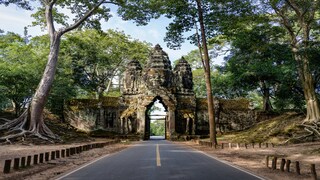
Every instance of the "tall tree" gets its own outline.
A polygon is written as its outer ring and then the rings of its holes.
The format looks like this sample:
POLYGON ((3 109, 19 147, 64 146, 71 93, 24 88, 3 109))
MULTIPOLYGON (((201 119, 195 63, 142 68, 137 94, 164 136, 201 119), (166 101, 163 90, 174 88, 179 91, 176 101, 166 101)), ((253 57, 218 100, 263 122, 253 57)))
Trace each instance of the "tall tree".
MULTIPOLYGON (((110 8, 106 6, 113 4, 113 5, 126 7, 125 5, 131 1, 113 0, 108 1, 106 0, 94 0, 90 1, 84 0, 77 1, 69 0, 62 1, 52 0, 42 0, 38 2, 39 6, 36 13, 32 16, 36 18, 38 24, 46 29, 50 38, 50 50, 47 63, 43 75, 36 91, 33 97, 29 107, 20 117, 5 124, 0 126, 0 130, 9 129, 11 134, 10 133, 5 136, 0 138, 0 140, 6 140, 28 134, 34 135, 40 138, 48 140, 53 139, 57 139, 57 136, 44 124, 43 112, 54 78, 56 70, 61 39, 63 35, 77 28, 84 27, 90 27, 100 29, 100 20, 103 19, 107 20, 111 17, 110 8), (58 12, 58 8, 67 9, 74 14, 74 18, 71 24, 68 24, 68 16, 58 12), (62 26, 58 31, 55 27, 56 23, 62 26)), ((32 9, 32 5, 31 1, 19 0, 6 0, 0 1, 0 5, 2 4, 6 5, 15 4, 19 7, 31 10, 32 9)), ((136 19, 143 23, 151 19, 149 15, 144 16, 138 16, 136 19)), ((136 7, 138 1, 132 1, 132 7, 136 7)))
POLYGON ((291 46, 291 50, 294 55, 300 80, 303 88, 307 111, 306 117, 304 121, 306 123, 320 123, 320 116, 319 101, 316 94, 315 89, 315 78, 312 72, 310 62, 311 64, 311 59, 310 52, 313 48, 316 43, 314 41, 318 35, 319 31, 319 24, 318 26, 319 16, 320 2, 316 0, 298 0, 300 1, 292 0, 262 0, 262 7, 265 13, 272 13, 276 16, 275 21, 281 24, 281 25, 286 31, 288 35, 288 40, 291 46))
POLYGON ((232 73, 237 86, 251 90, 259 89, 263 98, 263 111, 269 111, 273 110, 270 98, 276 92, 276 85, 281 84, 282 78, 288 71, 283 71, 285 66, 292 60, 292 55, 287 44, 283 43, 283 39, 284 33, 281 28, 273 26, 265 22, 261 22, 251 26, 252 27, 241 31, 243 32, 238 32, 232 43, 230 54, 227 59, 227 70, 232 73))

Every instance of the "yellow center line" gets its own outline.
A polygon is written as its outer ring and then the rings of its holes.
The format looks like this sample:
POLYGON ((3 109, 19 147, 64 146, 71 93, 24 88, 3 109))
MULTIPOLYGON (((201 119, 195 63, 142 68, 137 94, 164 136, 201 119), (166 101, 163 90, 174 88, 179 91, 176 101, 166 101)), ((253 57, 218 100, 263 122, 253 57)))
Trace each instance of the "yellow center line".
POLYGON ((160 155, 159 148, 159 144, 157 144, 156 151, 156 158, 157 166, 160 167, 161 165, 160 155))

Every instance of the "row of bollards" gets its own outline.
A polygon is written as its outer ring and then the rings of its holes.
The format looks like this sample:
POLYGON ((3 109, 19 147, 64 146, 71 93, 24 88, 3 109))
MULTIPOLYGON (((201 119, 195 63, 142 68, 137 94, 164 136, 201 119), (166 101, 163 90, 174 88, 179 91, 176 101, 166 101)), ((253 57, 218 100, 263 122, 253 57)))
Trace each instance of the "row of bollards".
POLYGON ((251 147, 250 146, 253 148, 265 148, 274 147, 276 146, 272 143, 239 143, 221 143, 217 145, 216 143, 214 146, 212 142, 204 141, 196 141, 198 140, 194 141, 200 145, 209 147, 217 149, 219 148, 223 149, 226 148, 233 149, 231 148, 236 148, 238 149, 243 148, 247 149, 251 147))
MULTIPOLYGON (((233 148, 238 149, 243 148, 248 149, 251 145, 251 148, 265 148, 274 147, 276 146, 272 143, 241 143, 222 143, 213 145, 213 143, 211 142, 206 141, 192 140, 196 143, 200 145, 209 147, 217 149, 219 148, 222 149, 227 148, 231 149, 233 148)), ((280 164, 280 171, 284 171, 291 172, 290 168, 291 166, 291 160, 287 160, 283 158, 282 157, 280 164)), ((278 157, 275 156, 266 156, 266 165, 269 169, 269 161, 270 157, 272 157, 271 168, 272 169, 276 170, 277 169, 277 165, 278 157)), ((310 172, 314 180, 317 180, 317 175, 316 168, 315 164, 310 164, 310 172)), ((300 165, 300 161, 295 161, 295 172, 299 175, 301 175, 300 165)))
POLYGON ((33 156, 30 155, 26 157, 18 157, 13 159, 13 167, 12 164, 12 159, 9 159, 5 160, 4 165, 3 173, 10 173, 12 166, 14 170, 18 170, 21 169, 42 163, 48 162, 49 160, 53 160, 61 158, 63 158, 71 156, 75 154, 78 154, 84 151, 87 151, 91 149, 98 148, 102 148, 107 145, 115 144, 120 142, 120 140, 113 140, 115 141, 111 141, 102 143, 96 143, 79 146, 48 152, 38 154, 34 154, 33 156))
MULTIPOLYGON (((289 172, 293 171, 290 169, 292 161, 288 159, 281 158, 280 165, 280 171, 284 172, 284 171, 289 172)), ((277 168, 278 161, 278 157, 276 156, 266 156, 266 165, 269 169, 269 162, 270 158, 272 158, 271 165, 271 169, 276 170, 277 168)), ((317 175, 316 168, 315 164, 310 164, 310 172, 314 180, 317 180, 317 175)), ((295 173, 299 175, 301 175, 300 161, 295 161, 294 165, 295 167, 295 173)))

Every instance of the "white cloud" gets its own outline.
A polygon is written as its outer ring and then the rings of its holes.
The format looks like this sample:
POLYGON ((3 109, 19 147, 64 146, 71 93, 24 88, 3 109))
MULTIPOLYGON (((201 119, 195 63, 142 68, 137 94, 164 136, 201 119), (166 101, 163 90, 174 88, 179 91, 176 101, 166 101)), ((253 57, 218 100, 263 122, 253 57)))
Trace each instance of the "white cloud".
POLYGON ((14 23, 24 24, 26 25, 27 24, 26 19, 20 17, 8 15, 9 14, 3 14, 1 11, 0 13, 0 21, 3 22, 10 22, 10 24, 16 24, 14 23))

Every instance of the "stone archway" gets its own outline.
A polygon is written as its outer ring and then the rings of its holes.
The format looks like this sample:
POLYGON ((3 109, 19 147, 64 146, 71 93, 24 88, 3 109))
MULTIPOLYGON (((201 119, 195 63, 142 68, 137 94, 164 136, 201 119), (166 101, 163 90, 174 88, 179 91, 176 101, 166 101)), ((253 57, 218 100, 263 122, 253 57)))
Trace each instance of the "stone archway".
POLYGON ((168 106, 165 104, 160 96, 156 96, 149 105, 146 106, 145 117, 145 126, 144 139, 149 139, 151 135, 151 116, 150 111, 151 113, 151 108, 153 107, 157 100, 164 107, 164 111, 167 112, 164 118, 165 123, 164 124, 165 128, 165 132, 164 136, 166 140, 168 137, 167 131, 169 128, 169 123, 167 114, 168 112, 168 106))
POLYGON ((147 113, 149 108, 151 107, 156 100, 159 100, 162 105, 164 106, 167 113, 166 116, 166 131, 165 138, 170 140, 171 136, 171 135, 175 133, 175 113, 176 101, 175 99, 171 99, 167 96, 155 95, 151 96, 143 96, 143 98, 139 98, 140 100, 138 103, 137 114, 137 118, 139 121, 138 133, 144 138, 142 139, 148 140, 150 136, 150 120, 147 113))

